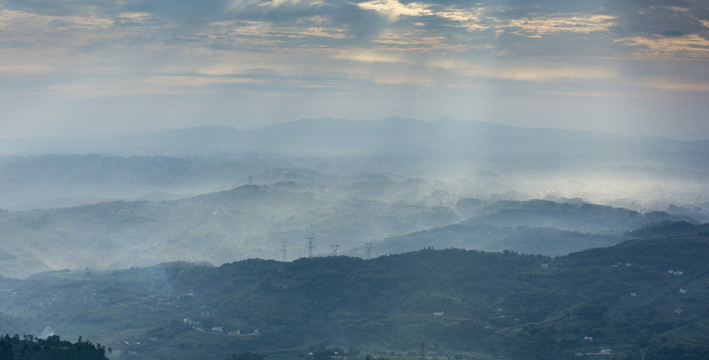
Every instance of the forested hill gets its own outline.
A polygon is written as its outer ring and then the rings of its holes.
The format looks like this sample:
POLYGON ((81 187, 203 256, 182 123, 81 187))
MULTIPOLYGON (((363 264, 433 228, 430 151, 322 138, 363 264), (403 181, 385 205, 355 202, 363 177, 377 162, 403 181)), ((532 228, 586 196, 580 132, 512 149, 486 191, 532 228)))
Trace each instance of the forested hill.
POLYGON ((95 345, 88 341, 82 341, 81 338, 75 343, 63 340, 57 335, 50 336, 45 339, 37 338, 33 336, 25 336, 21 339, 17 334, 12 337, 6 335, 0 338, 0 359, 5 360, 109 360, 106 356, 106 348, 98 344, 95 345))
POLYGON ((513 252, 490 253, 454 249, 442 250, 427 249, 368 260, 346 257, 321 257, 290 262, 247 260, 213 267, 184 263, 172 263, 150 268, 108 272, 87 271, 46 273, 27 280, 0 279, 0 309, 6 314, 13 314, 18 325, 29 318, 36 329, 51 326, 57 334, 68 337, 82 335, 112 347, 115 359, 221 359, 245 350, 267 353, 273 358, 301 355, 313 347, 330 346, 359 349, 376 357, 390 357, 417 351, 425 344, 428 356, 515 359, 564 359, 609 349, 619 358, 640 359, 706 358, 709 341, 709 238, 703 235, 631 241, 609 248, 595 249, 555 258, 517 254, 513 252))

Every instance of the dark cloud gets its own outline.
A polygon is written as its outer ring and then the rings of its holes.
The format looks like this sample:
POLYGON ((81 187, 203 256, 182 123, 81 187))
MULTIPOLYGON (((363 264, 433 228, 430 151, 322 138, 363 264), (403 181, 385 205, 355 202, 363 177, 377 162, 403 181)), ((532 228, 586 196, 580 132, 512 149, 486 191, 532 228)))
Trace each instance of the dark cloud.
POLYGON ((226 1, 220 0, 206 0, 196 1, 174 0, 151 0, 149 1, 128 1, 122 8, 123 11, 139 12, 147 12, 162 17, 173 19, 185 24, 195 24, 206 23, 219 20, 221 18, 225 17, 226 1))
POLYGON ((663 31, 662 35, 670 37, 680 37, 684 35, 682 32, 673 30, 668 30, 664 32, 663 31))
POLYGON ((367 40, 375 37, 385 30, 389 25, 387 18, 379 15, 372 11, 362 9, 354 5, 349 4, 331 9, 329 15, 335 24, 339 24, 348 30, 350 35, 357 39, 367 40))
POLYGON ((114 3, 109 1, 103 2, 99 5, 93 2, 82 0, 52 1, 53 0, 6 0, 3 5, 9 9, 24 11, 28 11, 36 14, 58 16, 68 16, 87 13, 88 12, 96 12, 105 13, 116 8, 114 3))
POLYGON ((635 11, 628 11, 622 14, 619 20, 618 25, 615 29, 616 33, 627 36, 636 35, 658 35, 670 31, 686 34, 695 34, 703 29, 701 22, 691 14, 687 12, 680 12, 665 8, 651 8, 646 9, 641 12, 635 11))
MULTIPOLYGON (((595 1, 570 1, 548 0, 536 1, 512 0, 510 1, 483 1, 477 4, 486 8, 489 15, 502 20, 540 18, 560 16, 573 16, 583 14, 607 15, 616 17, 615 24, 612 30, 620 37, 661 35, 668 36, 681 36, 695 34, 706 36, 708 29, 703 21, 709 21, 709 1, 646 0, 636 0, 614 1, 607 0, 595 1)), ((463 2, 442 0, 440 4, 464 7, 468 5, 463 2)))
POLYGON ((608 10, 604 5, 608 1, 563 1, 555 0, 529 1, 522 0, 504 1, 491 1, 482 1, 479 5, 490 9, 499 19, 514 19, 544 17, 553 16, 561 14, 584 14, 588 13, 603 14, 607 14, 608 10))

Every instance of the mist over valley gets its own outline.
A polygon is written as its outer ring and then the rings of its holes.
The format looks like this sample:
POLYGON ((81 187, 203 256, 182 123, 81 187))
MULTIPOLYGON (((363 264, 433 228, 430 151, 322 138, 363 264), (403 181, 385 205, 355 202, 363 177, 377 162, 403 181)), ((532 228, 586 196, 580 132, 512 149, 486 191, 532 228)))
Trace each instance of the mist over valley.
POLYGON ((581 359, 670 360, 709 359, 709 5, 707 1, 407 1, 395 0, 35 1, 1 0, 0 5, 0 360, 577 360, 581 359))
MULTIPOLYGON (((372 122, 326 119, 308 119, 244 132, 222 127, 187 128, 143 135, 81 139, 0 142, 6 152, 0 159, 0 244, 0 332, 30 334, 53 341, 81 336, 97 341, 96 353, 115 359, 222 359, 264 352, 273 358, 321 357, 326 360, 343 353, 350 357, 402 358, 419 357, 418 346, 434 358, 570 358, 610 351, 626 358, 704 356, 706 313, 708 208, 706 182, 709 155, 705 143, 642 137, 636 138, 554 129, 529 129, 448 119, 429 122, 392 118, 372 122)), ((3 339, 17 355, 25 339, 3 339)), ((62 345, 65 352, 83 346, 79 343, 62 345)))
MULTIPOLYGON (((224 127, 201 127, 130 136, 0 142, 4 153, 0 159, 0 292, 0 332, 30 334, 53 341, 83 336, 98 343, 92 351, 112 359, 220 359, 262 353, 274 358, 314 357, 326 360, 339 356, 385 359, 419 357, 419 346, 433 358, 498 359, 571 358, 611 351, 625 358, 701 357, 705 348, 707 263, 709 206, 705 179, 709 173, 707 143, 551 129, 531 129, 446 119, 430 122, 393 118, 372 122, 329 119, 309 119, 245 131, 224 127)), ((19 356, 23 341, 42 341, 6 337, 5 346, 19 356)), ((63 343, 65 353, 83 345, 63 343)))
MULTIPOLYGON (((493 251, 512 250, 530 254, 561 255, 589 248, 610 245, 623 241, 623 234, 655 223, 684 221, 695 225, 707 221, 706 182, 709 155, 701 142, 685 142, 656 138, 635 138, 551 129, 528 129, 448 119, 430 122, 392 118, 371 122, 325 119, 309 119, 248 131, 210 127, 167 131, 127 138, 103 139, 105 149, 116 149, 117 153, 67 154, 58 146, 56 153, 4 155, 0 161, 2 243, 7 244, 0 265, 0 275, 24 277, 42 271, 68 269, 114 269, 154 265, 168 261, 205 261, 216 265, 246 258, 282 259, 285 240, 287 260, 308 256, 307 237, 316 237, 315 255, 332 255, 334 244, 339 254, 365 257, 365 243, 374 243, 369 256, 414 251, 425 247, 444 248, 452 247, 493 251), (156 149, 152 155, 143 153, 150 147, 156 149), (457 235, 437 235, 448 230, 457 235)), ((71 139, 73 149, 92 149, 92 140, 71 139)))

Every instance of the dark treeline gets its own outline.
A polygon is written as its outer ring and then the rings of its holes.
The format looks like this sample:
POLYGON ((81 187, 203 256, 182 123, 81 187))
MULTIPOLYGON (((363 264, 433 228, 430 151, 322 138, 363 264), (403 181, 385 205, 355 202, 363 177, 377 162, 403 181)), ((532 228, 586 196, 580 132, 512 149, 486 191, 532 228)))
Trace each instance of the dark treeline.
MULTIPOLYGON (((17 335, 12 336, 6 335, 0 338, 0 359, 5 360, 109 360, 106 356, 106 348, 98 343, 95 345, 88 341, 82 341, 81 336, 76 343, 62 340, 56 335, 50 336, 45 339, 37 338, 31 335, 26 335, 22 338, 17 335)), ((112 351, 109 347, 108 352, 112 351)))

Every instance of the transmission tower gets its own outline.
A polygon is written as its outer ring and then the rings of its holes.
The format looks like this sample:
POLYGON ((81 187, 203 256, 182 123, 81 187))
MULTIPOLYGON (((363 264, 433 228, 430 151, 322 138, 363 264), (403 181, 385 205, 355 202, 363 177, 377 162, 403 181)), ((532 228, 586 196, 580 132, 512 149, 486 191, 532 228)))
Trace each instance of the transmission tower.
POLYGON ((331 245, 330 245, 332 249, 333 253, 333 256, 337 257, 337 251, 339 247, 339 244, 333 244, 331 245))
POLYGON ((420 360, 425 360, 425 349, 426 345, 423 343, 421 343, 421 355, 420 360))
POLYGON ((313 243, 313 239, 316 237, 310 236, 309 236, 305 238, 308 239, 308 258, 312 258, 313 256, 313 247, 314 249, 313 243))
POLYGON ((282 256, 282 260, 283 262, 287 262, 287 240, 283 240, 282 242, 283 246, 282 252, 283 250, 282 256))
POLYGON ((367 251, 366 260, 372 259, 371 258, 371 249, 373 245, 373 242, 366 242, 365 245, 367 249, 367 251))

